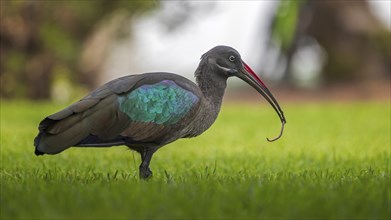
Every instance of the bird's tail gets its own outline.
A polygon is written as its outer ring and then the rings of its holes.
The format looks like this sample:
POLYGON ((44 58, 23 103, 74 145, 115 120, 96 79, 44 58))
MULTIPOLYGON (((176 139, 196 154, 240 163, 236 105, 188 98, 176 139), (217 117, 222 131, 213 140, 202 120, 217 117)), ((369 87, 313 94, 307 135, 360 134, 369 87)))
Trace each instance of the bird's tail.
POLYGON ((34 141, 35 151, 35 155, 52 154, 56 154, 61 152, 70 147, 75 145, 86 136, 88 135, 88 130, 83 128, 84 124, 82 123, 73 123, 74 121, 79 120, 78 116, 74 115, 66 118, 62 120, 54 120, 49 118, 45 118, 39 125, 39 132, 34 141))
POLYGON ((114 117, 113 116, 117 109, 116 95, 112 95, 100 101, 97 99, 84 99, 58 112, 47 117, 41 121, 38 128, 39 132, 34 140, 35 152, 36 155, 49 154, 57 154, 67 149, 72 146, 109 146, 113 144, 123 144, 115 142, 116 143, 109 142, 97 143, 99 139, 89 138, 90 134, 95 134, 98 136, 103 136, 105 140, 114 140, 119 132, 126 126, 126 115, 122 115, 114 117), (119 126, 116 122, 123 122, 119 126), (115 130, 111 128, 115 125, 115 130))
POLYGON ((42 155, 46 154, 38 150, 38 145, 39 147, 40 140, 43 134, 43 133, 41 130, 38 135, 35 137, 34 142, 35 150, 34 152, 36 156, 42 155))

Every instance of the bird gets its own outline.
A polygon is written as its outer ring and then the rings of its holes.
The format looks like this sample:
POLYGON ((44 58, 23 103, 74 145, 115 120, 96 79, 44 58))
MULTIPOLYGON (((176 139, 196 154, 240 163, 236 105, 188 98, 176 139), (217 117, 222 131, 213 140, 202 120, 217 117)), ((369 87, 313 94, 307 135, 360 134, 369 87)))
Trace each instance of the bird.
POLYGON ((124 145, 142 155, 139 167, 139 179, 148 179, 153 175, 149 167, 153 154, 160 148, 181 138, 190 138, 198 136, 208 129, 216 120, 220 111, 227 83, 229 77, 238 77, 257 90, 270 104, 279 116, 282 126, 279 135, 275 138, 267 141, 274 141, 281 138, 286 120, 284 114, 278 103, 263 81, 257 75, 242 59, 238 51, 231 47, 219 45, 211 49, 201 56, 200 62, 194 74, 196 83, 177 74, 165 72, 153 72, 126 76, 110 81, 94 90, 83 98, 67 107, 43 119, 38 126, 38 133, 34 140, 35 155, 57 154, 71 147, 108 147, 124 145))

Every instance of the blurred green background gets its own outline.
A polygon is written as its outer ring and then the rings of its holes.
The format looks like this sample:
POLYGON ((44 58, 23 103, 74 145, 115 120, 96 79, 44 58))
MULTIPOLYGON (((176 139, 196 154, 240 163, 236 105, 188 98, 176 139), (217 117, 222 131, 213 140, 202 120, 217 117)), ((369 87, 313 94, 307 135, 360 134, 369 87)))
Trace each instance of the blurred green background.
POLYGON ((391 211, 390 180, 390 138, 391 128, 390 83, 391 68, 390 1, 308 1, 113 1, 105 0, 83 1, 50 1, 17 0, 0 2, 0 51, 1 175, 0 219, 389 219, 391 211), (124 75, 155 71, 171 71, 193 79, 192 75, 202 54, 217 44, 231 45, 239 51, 244 59, 267 83, 283 108, 288 121, 283 139, 271 144, 263 138, 274 136, 279 128, 278 119, 257 93, 238 81, 230 81, 222 111, 215 125, 199 138, 178 141, 158 151, 151 164, 154 176, 149 182, 140 181, 137 176, 139 156, 123 147, 104 149, 89 149, 73 148, 54 156, 35 157, 33 143, 39 122, 46 116, 59 110, 109 80, 124 75))
POLYGON ((389 11, 380 9, 389 7, 389 1, 307 1, 235 2, 171 2, 149 1, 38 1, 20 0, 18 1, 1 1, 1 57, 0 73, 1 85, 0 94, 2 98, 51 99, 69 101, 115 77, 149 71, 173 71, 191 78, 201 54, 218 44, 228 43, 242 53, 257 72, 274 86, 295 89, 322 88, 326 90, 334 84, 358 85, 357 91, 361 89, 362 83, 388 89, 384 82, 390 79, 391 44, 390 39, 390 22, 386 23, 378 15, 381 11, 386 20, 390 18, 389 11), (177 70, 176 66, 181 66, 191 51, 196 51, 191 56, 192 64, 177 70), (114 68, 125 63, 131 63, 118 71, 114 68), (125 55, 115 47, 123 47, 125 55), (187 39, 184 43, 177 39, 187 39), (226 36, 219 36, 221 31, 226 36), (160 59, 163 63, 155 63, 160 59), (243 15, 247 10, 249 15, 243 15))

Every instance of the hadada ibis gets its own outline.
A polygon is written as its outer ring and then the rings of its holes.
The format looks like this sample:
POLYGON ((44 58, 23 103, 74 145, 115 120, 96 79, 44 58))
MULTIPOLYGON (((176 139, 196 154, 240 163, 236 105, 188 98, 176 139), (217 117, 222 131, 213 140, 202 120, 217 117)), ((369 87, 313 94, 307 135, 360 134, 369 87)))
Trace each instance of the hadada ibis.
POLYGON ((36 155, 51 154, 57 154, 73 146, 80 147, 107 147, 124 145, 140 153, 142 162, 139 167, 139 178, 146 179, 152 175, 149 165, 153 154, 160 148, 180 138, 189 138, 198 136, 208 129, 215 121, 220 110, 228 78, 233 76, 238 77, 246 82, 258 91, 271 105, 277 113, 281 121, 282 125, 279 136, 269 141, 273 141, 281 137, 286 122, 284 114, 276 100, 263 82, 241 58, 240 54, 233 48, 226 46, 216 46, 204 54, 195 73, 196 83, 176 74, 164 72, 156 72, 125 76, 111 81, 98 88, 77 102, 56 113, 46 117, 39 123, 39 132, 34 141, 36 155))

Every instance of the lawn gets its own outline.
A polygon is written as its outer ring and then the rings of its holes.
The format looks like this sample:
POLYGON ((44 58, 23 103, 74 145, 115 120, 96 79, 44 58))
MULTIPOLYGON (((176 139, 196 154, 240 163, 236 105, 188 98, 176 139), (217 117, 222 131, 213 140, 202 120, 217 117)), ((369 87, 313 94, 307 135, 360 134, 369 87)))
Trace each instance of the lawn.
POLYGON ((203 219, 390 219, 390 102, 297 104, 283 104, 287 120, 285 135, 279 140, 270 144, 265 138, 278 135, 280 127, 279 119, 272 109, 264 103, 256 104, 225 104, 216 123, 205 133, 198 138, 180 140, 161 149, 154 156, 151 165, 154 176, 150 181, 138 180, 139 155, 123 147, 94 149, 73 148, 57 155, 36 157, 33 152, 33 139, 37 132, 37 125, 43 117, 65 106, 60 104, 1 101, 1 219, 203 219))

